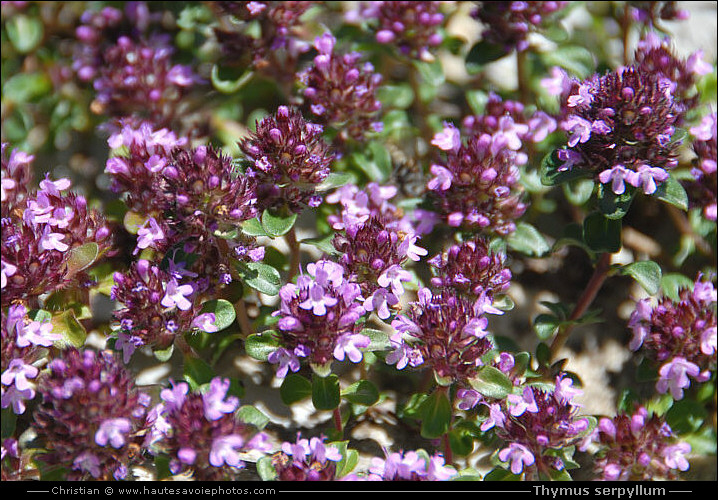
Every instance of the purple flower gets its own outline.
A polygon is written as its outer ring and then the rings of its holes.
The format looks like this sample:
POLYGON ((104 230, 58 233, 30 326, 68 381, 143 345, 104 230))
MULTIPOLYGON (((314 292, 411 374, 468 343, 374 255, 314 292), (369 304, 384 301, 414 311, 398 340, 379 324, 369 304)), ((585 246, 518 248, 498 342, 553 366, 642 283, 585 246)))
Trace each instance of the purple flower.
POLYGON ((510 468, 512 473, 516 475, 521 474, 524 468, 533 465, 535 461, 534 455, 523 445, 515 443, 510 443, 508 447, 499 451, 498 457, 503 462, 510 462, 510 468))
MULTIPOLYGON (((457 151, 461 145, 461 139, 460 132, 452 123, 444 122, 444 129, 440 132, 435 134, 430 144, 437 146, 440 149, 446 151, 457 151)), ((448 186, 442 189, 443 190, 448 189, 448 186)))
POLYGON ((500 405, 496 403, 491 403, 493 404, 488 404, 489 409, 489 413, 488 417, 482 424, 480 428, 484 432, 494 427, 503 427, 506 421, 506 417, 502 411, 500 405))
POLYGON ((323 287, 316 283, 312 283, 309 287, 309 291, 307 299, 298 305, 303 309, 311 310, 314 315, 319 316, 324 316, 327 312, 327 307, 331 307, 337 304, 337 299, 329 295, 325 295, 323 287))
POLYGON ((295 373, 300 369, 300 362, 296 354, 284 348, 278 348, 268 355, 268 361, 273 364, 279 364, 276 374, 277 378, 284 378, 290 368, 295 373))
POLYGON ((139 249, 144 249, 154 245, 154 243, 164 240, 165 235, 161 228, 154 217, 150 217, 143 226, 138 229, 137 233, 138 237, 136 253, 138 253, 139 249))
POLYGON ((685 456, 691 452, 691 446, 687 443, 681 442, 675 445, 666 447, 663 451, 665 465, 671 469, 677 469, 683 471, 689 470, 689 463, 685 457, 685 456))
POLYGON ((161 302, 162 305, 169 308, 177 306, 180 310, 185 311, 189 310, 192 306, 192 303, 185 298, 195 292, 192 285, 187 284, 183 285, 179 285, 176 279, 172 278, 167 284, 166 287, 165 294, 161 302))
POLYGON ((571 116, 561 124, 562 128, 570 133, 568 144, 570 148, 579 143, 585 143, 591 138, 592 123, 578 116, 571 116))
POLYGON ((227 436, 222 436, 213 440, 211 449, 209 455, 209 463, 216 467, 220 467, 225 464, 234 467, 243 467, 244 464, 240 458, 239 452, 244 444, 244 440, 242 436, 232 434, 227 436))
POLYGON ((26 399, 32 399, 34 396, 34 386, 30 383, 28 379, 33 379, 38 375, 39 371, 36 367, 24 363, 23 359, 13 359, 8 366, 6 370, 2 373, 1 380, 2 384, 6 386, 14 386, 17 390, 31 396, 26 399))
POLYGON ((625 191, 625 186, 624 181, 629 181, 629 183, 636 178, 633 175, 637 173, 627 169, 621 164, 618 164, 609 169, 602 171, 598 176, 601 183, 606 184, 610 182, 612 191, 616 194, 623 194, 625 191))
POLYGON ((96 443, 101 446, 105 446, 109 443, 115 449, 122 447, 126 444, 126 439, 125 435, 131 430, 132 426, 131 422, 126 418, 112 418, 102 422, 94 437, 96 443))
POLYGON ((217 420, 222 418, 223 414, 232 413, 236 410, 239 404, 238 398, 231 396, 225 400, 226 395, 230 385, 229 379, 223 379, 216 377, 212 379, 208 391, 202 395, 204 406, 204 414, 207 419, 212 420, 217 420))
POLYGON ((359 334, 345 334, 337 338, 335 349, 334 347, 334 356, 338 361, 343 361, 345 356, 354 363, 358 363, 363 357, 362 352, 357 348, 365 348, 369 346, 371 339, 365 335, 359 334))
POLYGON ((669 175, 664 169, 657 167, 652 167, 649 165, 644 164, 638 166, 637 172, 628 172, 626 175, 626 180, 635 187, 641 187, 644 193, 648 195, 653 194, 657 188, 657 183, 661 183, 668 179, 669 175))
POLYGON ((525 387, 521 396, 513 394, 509 394, 506 398, 510 414, 515 417, 521 416, 524 412, 537 413, 539 409, 535 400, 533 390, 529 387, 525 387))
POLYGON ((216 324, 216 317, 214 313, 206 313, 198 315, 193 321, 192 324, 195 327, 208 333, 213 333, 218 331, 216 324))
POLYGON ((160 394, 160 396, 163 401, 166 408, 171 411, 176 408, 181 408, 184 403, 185 398, 188 393, 189 385, 183 381, 179 383, 173 383, 172 389, 163 389, 160 394))
POLYGON ((324 481, 336 479, 336 463, 343 458, 337 446, 326 446, 324 437, 313 437, 309 440, 301 438, 299 433, 295 443, 283 442, 281 446, 281 452, 273 456, 272 463, 277 473, 278 480, 285 481, 324 481))
POLYGON ((430 169, 431 173, 435 176, 427 182, 427 188, 434 191, 447 191, 451 186, 453 175, 449 170, 439 165, 432 165, 430 169))
POLYGON ((672 397, 676 400, 683 399, 683 390, 690 386, 689 376, 695 378, 700 375, 700 368, 695 364, 681 357, 676 357, 661 367, 659 371, 659 379, 656 385, 656 389, 661 393, 670 392, 672 397))

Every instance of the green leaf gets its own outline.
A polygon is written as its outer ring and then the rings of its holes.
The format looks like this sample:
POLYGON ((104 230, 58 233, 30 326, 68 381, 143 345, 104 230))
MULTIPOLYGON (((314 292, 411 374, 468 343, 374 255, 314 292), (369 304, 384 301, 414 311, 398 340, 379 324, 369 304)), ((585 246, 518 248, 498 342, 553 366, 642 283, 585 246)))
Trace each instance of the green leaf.
POLYGON ((317 248, 323 252, 329 255, 338 255, 339 253, 333 245, 332 242, 334 238, 334 233, 326 236, 315 238, 307 238, 300 241, 301 244, 305 244, 313 246, 317 248))
POLYGON ((689 202, 687 193, 682 185, 671 175, 667 180, 658 186, 653 196, 664 202, 675 206, 684 211, 688 211, 689 202))
POLYGON ((563 191, 566 197, 571 204, 578 206, 585 204, 591 197, 595 185, 593 179, 584 178, 579 179, 574 179, 562 184, 563 191))
POLYGON ((171 358, 173 354, 174 350, 174 343, 165 349, 157 349, 153 350, 153 354, 158 361, 163 362, 168 362, 171 358))
POLYGON ((447 433, 450 427, 452 413, 451 404, 445 391, 440 390, 436 390, 423 401, 420 408, 422 418, 421 427, 421 436, 427 439, 435 439, 440 437, 447 433))
POLYGON ((502 311, 509 311, 514 310, 515 304, 512 298, 507 294, 498 294, 494 296, 494 300, 492 306, 502 311))
POLYGON ((494 44, 482 40, 475 44, 469 51, 466 57, 466 65, 467 71, 471 74, 475 74, 482 70, 485 65, 501 59, 508 54, 505 48, 499 44, 494 44))
POLYGON ((539 167, 539 172, 542 184, 549 186, 558 185, 570 181, 589 177, 593 177, 591 173, 585 169, 575 168, 563 171, 559 170, 565 162, 558 159, 557 155, 559 148, 550 152, 544 156, 539 167))
POLYGON ((350 157, 353 164, 365 173, 370 180, 382 183, 387 181, 391 175, 393 168, 390 154, 382 144, 376 141, 373 141, 368 144, 367 149, 368 154, 357 152, 352 153, 350 157))
POLYGON ((534 320, 533 327, 534 325, 534 330, 540 340, 545 340, 550 339, 561 324, 561 320, 555 316, 550 314, 539 314, 534 320))
POLYGON ((414 99, 414 92, 409 84, 401 84, 397 85, 384 85, 379 87, 376 94, 377 98, 382 104, 384 108, 406 109, 411 105, 414 99))
POLYGON ((521 475, 515 475, 509 470, 498 467, 487 473, 484 477, 484 481, 518 481, 521 479, 521 475))
POLYGON ((287 234, 293 227, 298 217, 298 213, 294 213, 287 216, 277 214, 270 210, 265 210, 262 215, 261 222, 263 228, 268 235, 272 237, 278 237, 287 234))
POLYGON ((24 54, 31 52, 37 48, 43 40, 44 32, 44 26, 42 20, 21 13, 15 14, 8 19, 6 25, 7 34, 10 41, 17 51, 24 54))
POLYGON ((348 172, 332 172, 314 189, 318 192, 323 192, 338 188, 355 181, 355 177, 352 173, 348 172))
POLYGON ((487 365, 480 368, 476 377, 469 380, 471 386, 481 394, 489 398, 502 399, 512 392, 513 385, 510 379, 501 371, 494 367, 487 365))
POLYGON ((11 437, 15 434, 17 416, 11 408, 2 409, 1 414, 2 418, 0 420, 1 436, 3 440, 11 437))
POLYGON ((73 310, 69 309, 58 314, 53 315, 51 320, 53 333, 62 335, 61 343, 79 348, 83 346, 87 337, 87 333, 85 329, 77 319, 73 310))
POLYGON ((144 226, 148 218, 147 215, 143 215, 133 211, 127 211, 124 216, 123 221, 124 228, 131 234, 135 235, 138 233, 138 229, 144 226))
POLYGON ((273 296, 278 294, 281 287, 281 277, 279 271, 273 267, 263 263, 257 262, 238 263, 238 270, 243 282, 252 288, 267 295, 273 296))
POLYGON ((621 267, 619 274, 631 276, 651 295, 657 294, 660 289, 662 273, 659 265, 652 261, 639 261, 621 267))
POLYGON ((697 432, 705 421, 709 418, 709 414, 704 405, 689 399, 684 399, 675 402, 665 415, 666 420, 672 431, 680 435, 697 432))
POLYGON ((245 341, 244 347, 246 354, 254 359, 261 361, 267 361, 269 355, 281 346, 280 345, 274 331, 270 330, 249 335, 245 341))
POLYGON ((661 286, 664 295, 675 302, 680 302, 680 290, 685 289, 692 290, 694 286, 693 280, 679 273, 667 273, 662 276, 661 281, 661 286))
POLYGON ((261 457, 257 460, 256 465, 257 472, 262 481, 274 481, 277 477, 277 473, 272 462, 272 457, 266 455, 261 457))
POLYGON ((544 62, 547 66, 558 66, 563 68, 574 75, 582 79, 589 77, 595 70, 595 62, 594 57, 591 51, 584 47, 576 45, 561 45, 554 50, 543 52, 542 55, 544 62))
POLYGON ((257 237, 258 236, 269 236, 263 226, 259 218, 253 218, 255 219, 250 219, 242 223, 242 232, 249 236, 257 237))
POLYGON ((344 441, 340 442, 333 442, 329 444, 337 447, 340 451, 342 458, 336 465, 336 477, 339 478, 343 477, 352 472, 358 463, 359 455, 357 451, 352 449, 348 449, 347 446, 348 442, 344 441))
POLYGON ((262 412, 252 405, 242 405, 237 412, 237 417, 243 422, 247 424, 252 425, 258 429, 262 429, 270 422, 270 418, 268 417, 262 412))
POLYGON ((186 357, 185 359, 183 371, 183 378, 190 386, 191 390, 196 390, 201 386, 210 382, 215 376, 214 370, 203 359, 191 357, 186 357))
POLYGON ((622 224, 620 219, 610 219, 605 217, 600 213, 591 213, 584 221, 584 227, 583 238, 586 243, 593 251, 614 253, 619 251, 621 247, 621 232, 622 224))
POLYGON ((626 190, 620 195, 614 193, 609 184, 599 184, 597 192, 598 204, 599 209, 606 218, 613 219, 621 219, 626 215, 637 192, 636 189, 630 186, 626 186, 626 190))
POLYGON ((489 97, 488 93, 482 90, 468 90, 465 94, 466 99, 469 106, 472 112, 476 115, 484 115, 485 113, 486 105, 488 102, 489 97))
POLYGON ((220 75, 220 69, 216 64, 212 66, 210 78, 215 89, 224 94, 231 94, 240 90, 255 74, 251 71, 247 71, 234 80, 223 80, 220 75))
POLYGON ((205 302, 202 306, 200 314, 209 313, 213 313, 215 316, 215 320, 214 324, 217 328, 220 331, 230 326, 235 321, 236 313, 233 305, 229 301, 222 299, 216 299, 205 302))
POLYGON ((52 89, 52 84, 49 78, 44 73, 20 73, 13 76, 6 81, 2 88, 2 99, 4 103, 7 100, 19 104, 33 101, 49 93, 52 89))
POLYGON ((464 429, 456 429, 456 428, 449 431, 449 441, 451 449, 456 456, 467 456, 473 451, 474 445, 474 439, 470 432, 464 429))
POLYGON ((380 351, 389 350, 391 346, 389 339, 389 335, 387 332, 380 330, 368 328, 364 328, 360 333, 370 338, 370 344, 366 349, 370 351, 380 351))
POLYGON ((66 263, 67 267, 67 276, 73 276, 91 266, 97 259, 99 255, 99 246, 93 242, 89 242, 80 246, 72 248, 68 250, 66 263))
POLYGON ((342 397, 351 403, 366 406, 370 406, 376 403, 379 399, 379 392, 376 386, 368 380, 360 380, 348 386, 344 391, 341 392, 342 397))
POLYGON ((312 401, 315 408, 319 410, 332 410, 338 407, 340 403, 340 391, 339 380, 336 374, 332 374, 326 377, 312 376, 312 401))
POLYGON ((290 405, 309 397, 312 395, 312 384, 306 377, 293 373, 287 375, 282 382, 280 389, 280 396, 284 404, 290 405))
POLYGON ((550 246, 546 241, 542 234, 533 226, 525 222, 517 222, 516 229, 507 239, 508 246, 514 250, 522 253, 526 255, 541 256, 550 251, 550 246))
POLYGON ((441 60, 438 58, 431 62, 415 60, 413 62, 414 66, 417 70, 422 78, 423 82, 433 87, 440 87, 445 81, 445 76, 441 60))

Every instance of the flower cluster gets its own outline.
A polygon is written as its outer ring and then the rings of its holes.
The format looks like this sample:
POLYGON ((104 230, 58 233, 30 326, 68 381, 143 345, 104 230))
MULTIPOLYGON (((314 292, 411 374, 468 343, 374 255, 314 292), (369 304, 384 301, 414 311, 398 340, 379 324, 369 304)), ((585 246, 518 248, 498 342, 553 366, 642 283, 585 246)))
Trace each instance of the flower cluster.
POLYGON ((418 237, 409 219, 399 212, 389 201, 396 193, 396 188, 383 187, 373 183, 364 190, 359 190, 354 186, 348 184, 327 198, 332 203, 339 202, 342 208, 340 214, 330 216, 329 221, 337 231, 332 241, 334 248, 341 253, 339 260, 351 280, 359 284, 365 300, 363 305, 367 311, 374 311, 380 319, 388 319, 391 315, 391 308, 398 305, 404 292, 403 283, 412 281, 412 274, 404 268, 409 261, 418 261, 428 252, 416 244, 418 237))
POLYGON ((108 6, 97 12, 87 11, 82 18, 83 24, 77 28, 78 52, 73 63, 73 68, 81 81, 91 82, 97 94, 92 106, 94 112, 116 117, 140 116, 159 126, 169 126, 180 109, 179 103, 188 90, 200 81, 189 66, 172 63, 172 57, 174 50, 167 35, 147 35, 143 34, 158 16, 152 15, 144 2, 130 2, 125 13, 108 6))
POLYGON ((176 336, 188 331, 194 326, 200 327, 204 318, 194 321, 198 317, 199 305, 195 299, 196 285, 190 282, 182 281, 182 274, 177 273, 184 270, 181 265, 172 262, 173 273, 165 271, 145 259, 140 259, 131 265, 126 273, 115 273, 111 296, 124 306, 116 311, 114 315, 120 326, 115 348, 122 351, 126 363, 138 347, 148 346, 162 350, 171 346, 176 336))
POLYGON ((82 196, 72 192, 66 193, 72 184, 67 177, 54 181, 47 176, 40 182, 38 191, 27 191, 27 183, 33 156, 14 151, 7 160, 3 154, 2 170, 3 194, 2 246, 2 305, 6 306, 18 299, 31 301, 34 306, 40 295, 66 288, 86 291, 93 282, 84 269, 111 250, 112 239, 109 226, 99 212, 88 207, 87 200, 82 196), (89 244, 97 245, 94 259, 79 266, 70 265, 74 251, 89 244))
POLYGON ((49 466, 68 466, 67 478, 73 480, 99 480, 124 479, 128 476, 129 468, 141 458, 142 433, 146 430, 145 418, 151 397, 135 389, 131 376, 108 351, 97 352, 90 350, 79 351, 71 347, 49 363, 49 371, 38 378, 38 391, 41 396, 41 401, 35 410, 33 426, 46 451, 37 458, 49 466))
POLYGON ((336 480, 336 464, 343 458, 337 446, 325 445, 325 438, 312 437, 308 440, 298 435, 295 443, 286 442, 282 443, 281 450, 272 456, 272 464, 277 474, 277 481, 327 481, 336 480))
POLYGON ((628 325, 634 332, 629 346, 634 351, 641 349, 651 358, 660 364, 659 378, 655 388, 661 393, 669 392, 674 399, 678 400, 684 398, 684 389, 690 387, 690 377, 699 382, 707 381, 716 367, 716 290, 710 281, 702 281, 699 277, 694 284, 693 290, 685 289, 680 290, 680 301, 674 302, 665 296, 652 308, 650 299, 643 299, 637 303, 628 325))
POLYGON ((293 212, 298 212, 307 207, 317 207, 322 201, 322 196, 316 192, 316 187, 328 176, 334 156, 322 136, 323 127, 305 120, 299 110, 285 106, 280 106, 274 115, 267 116, 256 124, 256 131, 240 141, 238 145, 251 162, 245 173, 255 179, 257 186, 258 209, 272 208, 277 209, 285 208, 293 212))
POLYGON ((279 318, 277 324, 281 347, 273 351, 268 358, 270 363, 278 364, 277 377, 284 378, 290 368, 294 373, 300 369, 300 358, 305 358, 314 366, 325 367, 334 359, 342 361, 346 358, 357 364, 364 356, 359 349, 368 347, 371 338, 360 333, 361 326, 359 322, 366 312, 361 302, 361 290, 358 284, 350 281, 344 276, 344 269, 340 265, 328 260, 321 260, 307 265, 307 273, 299 276, 296 284, 290 283, 283 286, 279 293, 281 301, 280 309, 273 314, 279 318))
POLYGON ((443 39, 440 28, 445 21, 445 17, 440 11, 439 2, 423 1, 374 1, 370 2, 362 2, 358 8, 347 13, 346 17, 348 21, 353 22, 368 20, 377 42, 396 47, 402 55, 423 60, 433 60, 431 51, 442 43, 443 39))
POLYGON ((211 146, 200 146, 190 149, 186 147, 186 140, 165 129, 155 130, 145 122, 137 128, 126 124, 108 139, 111 148, 125 152, 108 160, 106 170, 112 181, 111 187, 113 191, 124 194, 127 206, 134 213, 144 215, 144 219, 136 230, 138 238, 135 253, 148 248, 163 251, 176 246, 184 246, 185 252, 201 256, 194 264, 194 272, 217 278, 222 283, 229 279, 229 259, 258 261, 264 257, 263 247, 257 247, 253 239, 241 236, 226 244, 220 243, 217 235, 239 229, 239 224, 258 215, 256 190, 254 180, 236 172, 231 158, 211 146))
POLYGON ((529 45, 528 36, 530 32, 538 29, 547 24, 547 20, 551 15, 565 7, 569 3, 564 1, 534 1, 530 2, 520 1, 491 1, 487 2, 479 2, 479 7, 471 14, 485 26, 482 35, 483 40, 502 47, 507 52, 514 50, 523 51, 527 49, 529 45))
POLYGON ((26 403, 34 399, 36 395, 36 381, 39 371, 35 364, 46 356, 48 348, 52 347, 53 343, 61 339, 61 335, 54 333, 52 324, 48 318, 41 318, 29 319, 26 306, 19 304, 10 306, 7 310, 3 309, 2 314, 2 328, 1 332, 2 346, 1 354, 2 390, 2 408, 12 408, 13 413, 20 415, 26 412, 26 403))
POLYGON ((418 301, 411 303, 409 311, 396 316, 391 325, 395 332, 389 339, 393 350, 386 356, 386 361, 401 370, 407 366, 415 367, 420 366, 431 369, 439 380, 468 384, 468 380, 475 377, 479 368, 484 364, 482 357, 493 348, 493 343, 488 336, 486 312, 501 313, 481 299, 473 301, 447 291, 435 295, 428 288, 421 288, 418 293, 418 301))
POLYGON ((354 475, 346 480, 393 481, 445 481, 450 480, 457 475, 457 471, 451 466, 447 466, 441 453, 430 456, 423 450, 402 452, 390 452, 384 449, 385 458, 376 457, 372 458, 369 474, 365 477, 354 475))
POLYGON ((651 26, 659 25, 661 21, 671 21, 688 19, 690 14, 687 10, 679 8, 678 2, 672 1, 631 1, 627 2, 631 18, 635 21, 651 26))
POLYGON ((235 414, 239 406, 239 398, 228 394, 231 380, 215 377, 210 382, 206 392, 189 391, 188 383, 182 382, 173 384, 171 388, 163 389, 160 395, 162 402, 151 410, 148 419, 152 427, 145 444, 155 453, 164 453, 170 456, 170 469, 173 474, 191 474, 196 481, 231 480, 246 466, 240 455, 254 450, 262 452, 269 451, 266 435, 241 421, 235 414))
MULTIPOLYGON (((521 102, 510 100, 503 100, 497 93, 489 92, 483 115, 467 115, 462 122, 463 132, 468 135, 485 133, 492 136, 495 149, 505 142, 505 147, 514 151, 520 151, 524 148, 523 143, 527 142, 540 143, 557 128, 556 120, 545 112, 537 109, 529 116, 525 107, 521 102)), ((517 163, 523 164, 527 161, 523 157, 517 158, 517 163)))
POLYGON ((677 471, 687 471, 690 466, 686 457, 691 451, 691 446, 687 443, 678 440, 668 424, 655 414, 651 415, 645 408, 639 406, 633 414, 622 413, 613 418, 601 418, 591 440, 598 444, 599 448, 596 461, 596 472, 600 479, 610 481, 621 480, 640 481, 673 480, 677 479, 677 471))
POLYGON ((685 183, 692 205, 702 208, 703 215, 709 220, 716 221, 717 215, 717 194, 718 176, 716 167, 718 156, 716 124, 717 123, 716 112, 704 117, 700 124, 690 129, 690 133, 694 138, 692 146, 697 157, 694 161, 694 166, 691 172, 694 180, 685 183))
POLYGON ((649 32, 639 41, 635 56, 634 66, 645 72, 658 74, 674 96, 684 112, 693 108, 697 105, 699 98, 695 85, 698 78, 712 71, 712 65, 703 61, 703 51, 700 50, 692 54, 686 59, 680 59, 674 54, 668 37, 662 39, 654 33, 649 32))
POLYGON ((299 36, 301 17, 315 2, 307 1, 224 1, 212 3, 220 20, 229 17, 232 21, 221 23, 219 27, 214 28, 214 33, 219 43, 222 53, 226 60, 245 66, 250 64, 255 69, 281 82, 290 80, 300 56, 310 48, 299 36), (259 34, 252 33, 252 27, 258 27, 259 34))
POLYGON ((435 275, 431 280, 432 285, 441 289, 453 289, 470 297, 478 298, 485 295, 491 302, 494 296, 503 293, 508 289, 512 275, 510 270, 505 265, 505 259, 501 254, 493 251, 489 248, 489 242, 484 238, 478 237, 453 246, 432 258, 428 262, 434 269, 435 275))
MULTIPOLYGON (((459 227, 471 230, 483 230, 505 236, 515 231, 515 220, 523 214, 527 207, 522 198, 522 192, 519 182, 519 164, 526 161, 526 155, 516 152, 522 146, 516 132, 517 127, 508 116, 511 126, 494 134, 487 133, 471 134, 463 144, 460 131, 450 123, 446 123, 443 131, 435 135, 431 143, 445 152, 446 158, 430 166, 432 177, 426 185, 435 207, 444 221, 451 227, 459 227)), ((523 130, 525 126, 519 126, 523 130)))
POLYGON ((570 111, 560 125, 569 135, 568 148, 559 151, 558 157, 563 163, 559 170, 565 171, 577 168, 593 173, 602 184, 608 184, 615 194, 625 193, 627 183, 642 190, 646 194, 652 194, 669 176, 668 171, 677 166, 677 149, 681 142, 672 139, 682 111, 665 79, 658 73, 647 71, 638 67, 629 67, 600 76, 595 76, 581 83, 569 96, 566 104, 570 111))
POLYGON ((497 452, 500 462, 508 463, 512 472, 518 474, 530 467, 532 471, 544 472, 548 470, 561 471, 567 467, 566 458, 561 455, 563 450, 578 443, 587 435, 591 428, 589 419, 579 415, 580 406, 572 399, 582 392, 573 386, 572 380, 561 374, 556 378, 555 387, 553 391, 525 385, 521 394, 509 394, 502 403, 486 403, 489 408, 489 417, 482 425, 482 431, 495 427, 496 435, 507 442, 509 446, 497 452))
POLYGON ((381 74, 375 72, 370 62, 360 63, 362 56, 358 51, 345 54, 338 54, 333 51, 337 40, 329 33, 316 38, 314 45, 318 53, 309 67, 298 74, 298 80, 302 86, 301 92, 306 110, 313 115, 316 122, 322 125, 329 126, 338 131, 337 141, 344 142, 349 139, 361 141, 370 130, 379 128, 382 123, 377 121, 381 103, 376 97, 376 90, 382 79, 381 74))

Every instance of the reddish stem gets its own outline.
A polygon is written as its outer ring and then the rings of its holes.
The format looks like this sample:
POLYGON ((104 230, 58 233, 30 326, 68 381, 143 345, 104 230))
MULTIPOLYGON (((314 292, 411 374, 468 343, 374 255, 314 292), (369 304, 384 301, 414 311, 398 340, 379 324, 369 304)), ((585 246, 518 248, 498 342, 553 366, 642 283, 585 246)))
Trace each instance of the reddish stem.
MULTIPOLYGON (((577 320, 585 313, 595 298, 607 276, 610 265, 610 253, 602 253, 599 258, 592 276, 585 288, 568 320, 577 320)), ((551 361, 556 357, 558 352, 564 345, 568 337, 575 325, 569 324, 559 330, 550 347, 551 361)))

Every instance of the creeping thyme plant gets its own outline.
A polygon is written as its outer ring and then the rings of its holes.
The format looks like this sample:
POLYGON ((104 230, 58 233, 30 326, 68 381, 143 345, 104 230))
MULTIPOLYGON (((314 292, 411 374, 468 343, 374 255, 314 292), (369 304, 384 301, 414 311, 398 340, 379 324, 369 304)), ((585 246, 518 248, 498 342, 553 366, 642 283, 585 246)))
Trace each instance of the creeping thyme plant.
POLYGON ((673 31, 696 20, 677 2, 2 2, 2 480, 96 480, 431 481, 716 479, 694 464, 716 463, 716 51, 684 48, 673 31))

